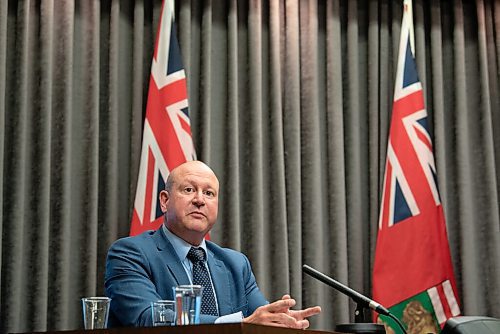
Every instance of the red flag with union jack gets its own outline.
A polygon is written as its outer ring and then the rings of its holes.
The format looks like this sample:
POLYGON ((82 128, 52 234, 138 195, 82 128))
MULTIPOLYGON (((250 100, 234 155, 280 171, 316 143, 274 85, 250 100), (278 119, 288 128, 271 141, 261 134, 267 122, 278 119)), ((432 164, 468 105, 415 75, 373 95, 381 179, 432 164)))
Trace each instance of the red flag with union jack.
POLYGON ((170 170, 186 161, 195 160, 196 156, 191 134, 191 129, 188 111, 187 85, 174 23, 174 0, 163 0, 162 10, 156 37, 154 54, 152 62, 149 90, 144 127, 140 165, 130 235, 136 235, 144 231, 158 228, 162 222, 162 214, 159 204, 159 192, 163 189, 170 170))
MULTIPOLYGON (((458 299, 447 235, 443 209, 438 190, 436 169, 431 138, 428 130, 427 117, 422 86, 418 78, 413 49, 413 26, 411 1, 405 0, 404 7, 392 115, 388 146, 373 274, 373 298, 386 307, 403 322, 409 333, 438 333, 448 318, 460 314, 458 299)), ((387 332, 401 333, 400 328, 390 319, 380 315, 377 321, 391 327, 387 332)))

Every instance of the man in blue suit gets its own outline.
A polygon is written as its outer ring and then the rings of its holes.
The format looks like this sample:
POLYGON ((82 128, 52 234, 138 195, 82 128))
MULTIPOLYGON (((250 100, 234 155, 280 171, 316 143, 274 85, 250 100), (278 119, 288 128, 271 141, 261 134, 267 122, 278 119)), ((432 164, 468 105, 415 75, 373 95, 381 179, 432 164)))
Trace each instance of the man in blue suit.
POLYGON ((201 323, 228 322, 245 322, 296 328, 307 328, 309 324, 307 317, 317 314, 322 310, 317 306, 303 310, 290 310, 296 302, 288 295, 273 303, 268 303, 259 290, 249 262, 246 256, 239 252, 221 247, 210 241, 205 241, 205 236, 217 221, 219 182, 213 171, 205 164, 199 161, 192 161, 183 164, 173 170, 168 177, 166 187, 160 194, 161 209, 164 213, 164 223, 157 231, 149 231, 137 236, 120 239, 113 244, 108 252, 105 281, 106 295, 112 299, 109 321, 109 326, 152 326, 150 306, 151 301, 165 299, 174 300, 172 287, 193 283, 193 267, 199 265, 208 273, 205 277, 208 289, 204 289, 202 308, 212 310, 201 315, 201 323), (192 259, 191 252, 201 254, 200 265, 192 259))

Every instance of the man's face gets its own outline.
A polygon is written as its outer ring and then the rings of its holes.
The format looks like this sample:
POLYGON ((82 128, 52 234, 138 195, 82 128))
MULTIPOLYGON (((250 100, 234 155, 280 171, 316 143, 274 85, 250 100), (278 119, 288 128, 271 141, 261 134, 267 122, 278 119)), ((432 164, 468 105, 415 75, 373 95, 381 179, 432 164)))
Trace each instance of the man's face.
POLYGON ((160 194, 160 199, 162 211, 166 213, 166 226, 170 231, 191 244, 195 245, 199 245, 205 236, 210 230, 216 222, 218 210, 218 201, 219 183, 213 171, 206 165, 198 161, 183 164, 172 171, 173 182, 170 191, 163 190, 160 194))

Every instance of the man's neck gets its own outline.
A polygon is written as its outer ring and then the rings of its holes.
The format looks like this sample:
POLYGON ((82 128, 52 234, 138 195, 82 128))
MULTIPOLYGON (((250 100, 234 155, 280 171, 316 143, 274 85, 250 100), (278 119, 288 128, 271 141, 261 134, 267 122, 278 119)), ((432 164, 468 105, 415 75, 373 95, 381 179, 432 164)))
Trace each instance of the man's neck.
POLYGON ((170 226, 168 225, 170 224, 165 223, 165 227, 173 234, 179 238, 183 240, 189 244, 195 247, 199 247, 204 240, 203 236, 200 240, 200 237, 194 233, 181 233, 181 231, 177 231, 170 226))

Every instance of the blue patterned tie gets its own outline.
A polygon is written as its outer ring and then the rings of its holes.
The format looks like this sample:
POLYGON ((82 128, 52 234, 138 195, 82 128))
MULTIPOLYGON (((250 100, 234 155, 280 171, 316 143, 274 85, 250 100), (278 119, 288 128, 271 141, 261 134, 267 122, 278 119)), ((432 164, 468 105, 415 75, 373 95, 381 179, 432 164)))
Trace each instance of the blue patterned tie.
POLYGON ((201 285, 203 288, 201 311, 202 314, 213 315, 218 316, 218 311, 216 306, 215 297, 208 271, 205 265, 206 254, 203 248, 197 248, 191 247, 186 257, 193 263, 193 284, 197 285, 201 285))

